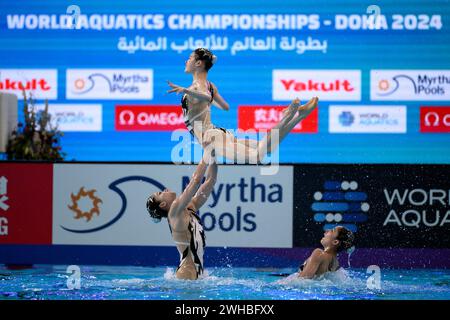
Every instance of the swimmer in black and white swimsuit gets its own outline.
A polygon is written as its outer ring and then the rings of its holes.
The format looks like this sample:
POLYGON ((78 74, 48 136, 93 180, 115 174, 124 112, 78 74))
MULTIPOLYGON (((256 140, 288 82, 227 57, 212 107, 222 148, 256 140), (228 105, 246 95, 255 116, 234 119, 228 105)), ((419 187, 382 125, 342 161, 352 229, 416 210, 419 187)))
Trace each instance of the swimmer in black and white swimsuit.
POLYGON ((147 199, 147 210, 155 222, 159 222, 163 217, 167 218, 171 234, 180 255, 180 262, 176 272, 176 277, 180 279, 193 280, 198 279, 202 274, 204 269, 203 260, 203 254, 206 243, 205 235, 201 221, 196 212, 204 205, 212 191, 217 178, 217 165, 213 158, 209 149, 205 151, 203 159, 198 165, 189 183, 181 195, 177 197, 176 193, 167 189, 163 191, 154 193, 147 199), (206 171, 206 179, 202 184, 202 181, 206 171))
MULTIPOLYGON (((188 102, 188 94, 184 94, 181 100, 182 112, 183 110, 183 116, 184 122, 191 135, 195 137, 194 126, 195 121, 197 121, 196 119, 200 117, 198 114, 197 117, 190 115, 192 108, 189 107, 188 102)), ((211 97, 210 104, 214 101, 214 88, 211 82, 207 81, 208 85, 207 85, 209 93, 210 93, 211 97)), ((212 125, 207 128, 209 129, 215 129, 220 130, 226 134, 229 133, 226 129, 212 125)))
POLYGON ((321 239, 321 243, 324 249, 315 249, 311 255, 299 268, 298 275, 304 278, 313 278, 321 275, 327 272, 333 272, 339 270, 339 264, 337 258, 337 254, 342 251, 351 248, 354 240, 354 236, 352 232, 343 226, 336 226, 335 228, 326 231, 323 238, 321 239))
POLYGON ((203 259, 204 249, 206 245, 206 239, 200 217, 196 213, 195 209, 192 206, 187 208, 189 212, 190 216, 187 230, 177 231, 172 230, 169 218, 169 226, 173 239, 183 240, 184 239, 190 239, 190 241, 174 241, 180 253, 180 262, 177 268, 177 273, 190 268, 190 262, 193 261, 196 272, 196 278, 202 275, 204 270, 203 263, 203 259))
POLYGON ((212 125, 210 108, 212 104, 223 110, 229 110, 229 105, 220 94, 216 86, 207 80, 208 72, 218 58, 205 48, 200 48, 192 52, 186 63, 185 72, 193 75, 193 82, 189 87, 185 88, 169 82, 168 83, 171 88, 168 93, 183 94, 182 101, 183 115, 186 126, 193 136, 204 146, 204 141, 212 141, 217 156, 223 157, 243 163, 260 163, 267 153, 273 152, 290 131, 301 121, 307 117, 317 106, 319 98, 315 97, 304 105, 300 105, 300 101, 296 99, 284 110, 282 119, 266 135, 262 140, 258 141, 250 139, 238 139, 230 131, 212 125))

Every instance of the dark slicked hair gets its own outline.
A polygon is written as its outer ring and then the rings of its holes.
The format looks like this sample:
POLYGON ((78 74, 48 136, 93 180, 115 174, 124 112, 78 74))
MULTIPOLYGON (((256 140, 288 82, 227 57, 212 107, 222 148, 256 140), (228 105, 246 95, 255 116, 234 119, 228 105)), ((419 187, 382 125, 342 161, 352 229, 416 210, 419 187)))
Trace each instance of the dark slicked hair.
POLYGON ((155 199, 155 194, 152 194, 148 199, 146 204, 147 210, 151 217, 151 218, 160 220, 164 217, 167 217, 167 212, 161 208, 159 207, 160 203, 160 202, 155 199))
POLYGON ((341 251, 350 249, 353 245, 354 239, 354 234, 348 229, 342 226, 339 227, 338 230, 337 240, 339 241, 339 245, 337 249, 338 252, 342 252, 341 251))
POLYGON ((205 63, 205 70, 208 71, 210 70, 213 65, 215 61, 215 57, 210 50, 203 48, 198 48, 194 51, 197 60, 204 61, 205 63))

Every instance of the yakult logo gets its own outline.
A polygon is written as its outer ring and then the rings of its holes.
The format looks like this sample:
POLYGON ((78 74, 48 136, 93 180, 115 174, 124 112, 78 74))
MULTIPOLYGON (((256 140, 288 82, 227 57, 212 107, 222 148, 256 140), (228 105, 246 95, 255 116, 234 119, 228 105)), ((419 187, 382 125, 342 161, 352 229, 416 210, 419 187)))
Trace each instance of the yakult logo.
POLYGON ((23 95, 22 91, 25 90, 27 94, 31 93, 34 98, 39 99, 57 99, 57 71, 50 69, 41 70, 35 69, 4 69, 0 71, 0 91, 16 94, 19 99, 23 99, 23 95))
POLYGON ((450 107, 420 107, 420 132, 429 133, 436 133, 443 132, 450 133, 450 107))
POLYGON ((184 122, 181 108, 178 106, 117 106, 115 111, 116 117, 115 125, 117 131, 171 131, 179 129, 186 129, 184 122))
POLYGON ((273 100, 291 100, 297 97, 303 100, 308 100, 314 96, 319 96, 321 101, 333 100, 334 101, 361 101, 361 72, 358 70, 307 70, 303 71, 297 70, 273 70, 273 100))
POLYGON ((300 92, 303 91, 320 91, 324 92, 331 91, 337 91, 341 90, 345 92, 350 92, 355 91, 351 84, 348 80, 336 80, 329 82, 325 82, 309 80, 307 82, 297 81, 293 79, 288 80, 281 80, 282 84, 286 90, 291 90, 300 92))
POLYGON ((402 227, 413 227, 417 228, 424 227, 441 227, 450 222, 450 190, 434 189, 427 190, 425 189, 407 189, 403 190, 395 189, 383 189, 386 202, 391 208, 382 226, 393 224, 402 227))
POLYGON ((42 78, 34 79, 26 81, 17 81, 8 78, 1 82, 0 83, 0 89, 3 90, 27 90, 25 91, 35 90, 39 89, 45 91, 49 91, 51 88, 49 84, 46 80, 42 78))

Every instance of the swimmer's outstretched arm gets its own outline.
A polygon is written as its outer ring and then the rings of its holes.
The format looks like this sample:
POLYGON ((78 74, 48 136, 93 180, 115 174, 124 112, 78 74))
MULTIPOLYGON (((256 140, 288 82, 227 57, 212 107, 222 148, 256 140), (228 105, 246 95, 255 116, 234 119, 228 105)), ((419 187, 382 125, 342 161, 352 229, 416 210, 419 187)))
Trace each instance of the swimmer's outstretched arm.
POLYGON ((323 254, 321 250, 316 248, 308 259, 306 265, 303 270, 303 271, 300 272, 299 277, 310 279, 314 277, 320 265, 323 261, 323 254))
POLYGON ((167 91, 167 93, 174 93, 174 92, 178 94, 183 93, 187 94, 192 97, 199 100, 199 101, 210 102, 211 100, 211 96, 209 93, 203 92, 200 91, 200 87, 198 85, 194 85, 193 90, 188 89, 172 83, 172 82, 168 81, 169 86, 173 89, 167 91))
POLYGON ((218 169, 217 164, 215 161, 211 164, 210 164, 207 170, 206 175, 206 179, 200 187, 192 200, 193 203, 196 208, 196 209, 200 209, 202 207, 209 197, 212 191, 217 180, 217 175, 218 169))
POLYGON ((181 214, 192 199, 195 194, 200 186, 206 170, 210 161, 211 155, 205 151, 204 156, 198 165, 194 173, 193 174, 189 183, 181 195, 174 200, 171 207, 169 212, 169 216, 173 217, 177 216, 181 214))

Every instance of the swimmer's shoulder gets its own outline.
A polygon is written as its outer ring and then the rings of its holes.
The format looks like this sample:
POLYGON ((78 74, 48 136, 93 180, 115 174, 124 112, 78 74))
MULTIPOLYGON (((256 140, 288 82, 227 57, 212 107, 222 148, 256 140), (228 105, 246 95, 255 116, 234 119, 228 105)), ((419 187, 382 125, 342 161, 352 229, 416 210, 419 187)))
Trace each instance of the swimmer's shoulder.
POLYGON ((319 264, 323 261, 324 261, 324 255, 323 257, 324 252, 322 249, 316 248, 318 249, 315 249, 304 263, 304 265, 305 265, 312 261, 313 262, 319 264))
POLYGON ((316 263, 320 263, 327 262, 329 259, 328 254, 323 250, 319 248, 316 248, 312 253, 309 259, 315 261, 316 263))
POLYGON ((324 250, 320 249, 321 248, 317 248, 315 249, 314 249, 311 255, 311 257, 318 257, 324 254, 324 250))

